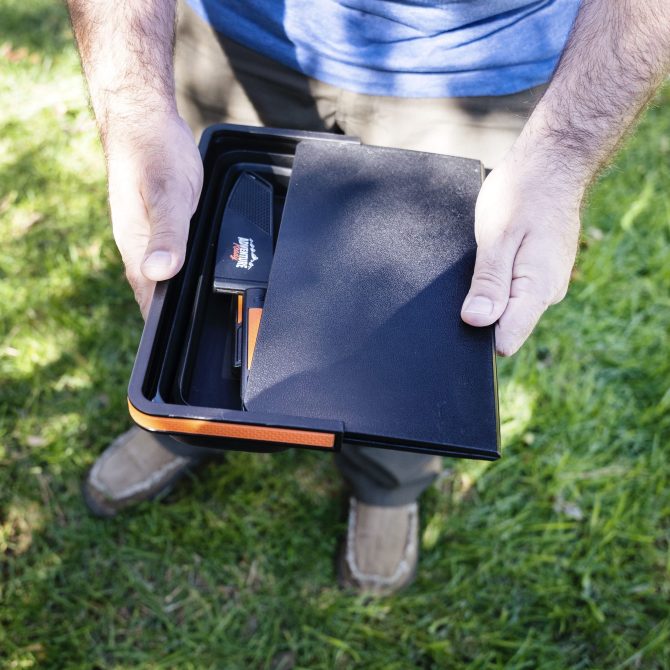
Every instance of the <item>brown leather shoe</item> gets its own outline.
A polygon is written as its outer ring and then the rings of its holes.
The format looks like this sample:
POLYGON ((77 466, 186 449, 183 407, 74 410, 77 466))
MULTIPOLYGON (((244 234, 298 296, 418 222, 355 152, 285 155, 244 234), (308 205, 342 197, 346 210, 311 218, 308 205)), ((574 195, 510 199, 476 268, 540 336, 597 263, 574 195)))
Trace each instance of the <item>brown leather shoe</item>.
POLYGON ((82 487, 85 502, 93 514, 103 517, 111 517, 132 504, 151 499, 169 490, 172 485, 192 468, 200 463, 202 459, 191 459, 173 453, 162 444, 167 438, 144 431, 134 426, 111 443, 94 464, 88 473, 82 487))
POLYGON ((415 579, 418 560, 418 506, 416 502, 404 506, 386 507, 368 505, 351 497, 346 539, 338 558, 338 581, 342 587, 373 595, 390 595, 409 585, 415 579))

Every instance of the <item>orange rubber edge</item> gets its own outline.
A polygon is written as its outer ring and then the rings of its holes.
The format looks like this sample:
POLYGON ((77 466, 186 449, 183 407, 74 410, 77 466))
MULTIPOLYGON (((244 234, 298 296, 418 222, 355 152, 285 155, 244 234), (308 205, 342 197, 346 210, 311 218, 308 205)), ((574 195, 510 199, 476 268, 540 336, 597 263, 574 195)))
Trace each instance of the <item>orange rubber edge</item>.
POLYGON ((129 413, 135 422, 143 428, 156 431, 203 435, 298 445, 329 449, 333 449, 335 445, 335 435, 331 433, 295 429, 279 428, 247 424, 240 424, 183 418, 161 417, 144 413, 139 410, 128 400, 129 413))
POLYGON ((243 297, 240 293, 237 296, 237 311, 236 322, 238 325, 242 323, 243 313, 243 297))

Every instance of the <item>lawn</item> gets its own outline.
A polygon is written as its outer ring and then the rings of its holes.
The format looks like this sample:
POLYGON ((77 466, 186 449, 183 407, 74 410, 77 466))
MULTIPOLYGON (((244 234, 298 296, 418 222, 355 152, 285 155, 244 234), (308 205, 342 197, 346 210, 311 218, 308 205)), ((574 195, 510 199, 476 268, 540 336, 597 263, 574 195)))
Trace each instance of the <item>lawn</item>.
POLYGON ((445 476, 422 499, 421 571, 415 585, 398 597, 370 601, 341 593, 333 582, 333 556, 343 527, 341 486, 330 458, 318 453, 293 451, 275 455, 231 454, 223 465, 206 469, 162 501, 143 505, 118 519, 102 521, 89 516, 79 493, 81 478, 107 443, 130 424, 125 403, 126 385, 142 327, 108 225, 103 164, 63 6, 47 0, 0 0, 0 395, 0 666, 8 668, 362 669, 658 669, 670 667, 670 224, 670 87, 660 93, 635 134, 592 192, 585 213, 582 245, 569 297, 550 311, 519 355, 499 363, 504 457, 495 464, 445 460, 445 476))

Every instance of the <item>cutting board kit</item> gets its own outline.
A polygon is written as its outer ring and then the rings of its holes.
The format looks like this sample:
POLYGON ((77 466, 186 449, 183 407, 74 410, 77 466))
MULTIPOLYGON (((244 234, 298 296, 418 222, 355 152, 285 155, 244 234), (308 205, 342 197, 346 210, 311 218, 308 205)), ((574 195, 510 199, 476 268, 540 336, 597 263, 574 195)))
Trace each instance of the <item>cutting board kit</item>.
POLYGON ((338 451, 342 442, 467 458, 494 459, 500 455, 493 328, 471 328, 460 319, 460 309, 469 287, 475 258, 474 207, 482 180, 482 165, 476 160, 362 145, 357 139, 340 135, 217 124, 205 132, 200 144, 205 174, 202 196, 192 222, 184 267, 175 278, 157 285, 129 384, 129 409, 134 420, 145 429, 167 433, 188 444, 234 450, 271 451, 292 447, 338 451))

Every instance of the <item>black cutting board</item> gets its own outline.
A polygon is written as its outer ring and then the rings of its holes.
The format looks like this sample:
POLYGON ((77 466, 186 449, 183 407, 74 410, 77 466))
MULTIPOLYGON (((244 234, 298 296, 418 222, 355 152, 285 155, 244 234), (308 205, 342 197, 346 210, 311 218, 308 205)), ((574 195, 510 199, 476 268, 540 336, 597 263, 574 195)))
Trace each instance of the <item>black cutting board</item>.
POLYGON ((302 142, 297 150, 271 272, 263 316, 244 405, 251 411, 344 421, 346 438, 401 449, 411 449, 478 458, 497 458, 499 445, 493 328, 476 329, 461 322, 460 307, 468 290, 475 258, 474 208, 483 173, 479 161, 379 147, 302 142))

